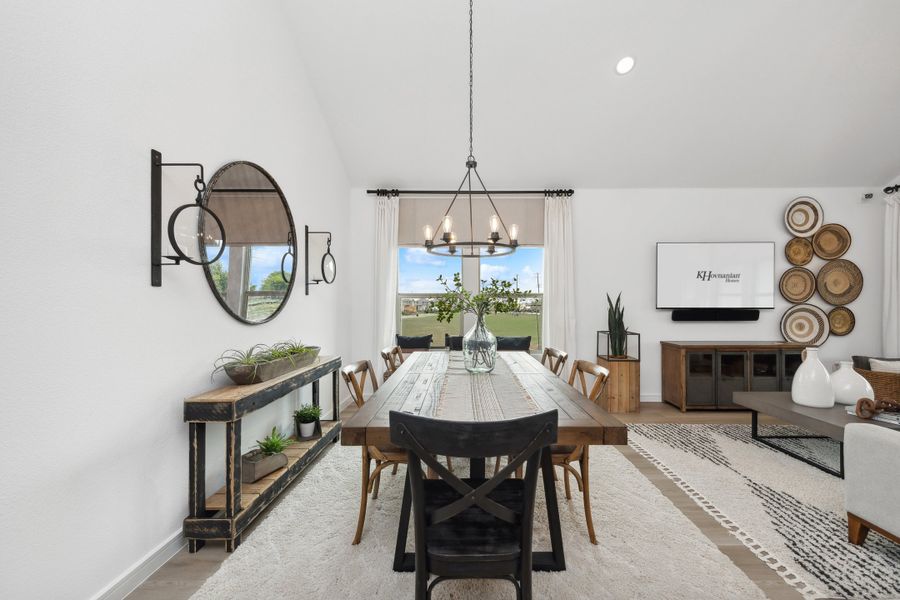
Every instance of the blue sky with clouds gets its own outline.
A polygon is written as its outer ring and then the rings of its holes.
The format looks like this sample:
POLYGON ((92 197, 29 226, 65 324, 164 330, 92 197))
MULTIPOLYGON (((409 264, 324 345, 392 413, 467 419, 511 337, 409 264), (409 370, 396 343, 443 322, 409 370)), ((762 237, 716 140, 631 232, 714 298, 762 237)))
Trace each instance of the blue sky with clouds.
MULTIPOLYGON (((424 248, 401 248, 399 259, 399 291, 407 293, 437 293, 443 290, 436 280, 440 274, 450 279, 454 273, 461 271, 461 259, 428 254, 424 248)), ((492 277, 511 280, 518 275, 522 290, 538 291, 537 285, 538 279, 543 292, 543 275, 542 270, 543 248, 522 248, 510 255, 502 257, 481 259, 481 279, 488 279, 492 277)))

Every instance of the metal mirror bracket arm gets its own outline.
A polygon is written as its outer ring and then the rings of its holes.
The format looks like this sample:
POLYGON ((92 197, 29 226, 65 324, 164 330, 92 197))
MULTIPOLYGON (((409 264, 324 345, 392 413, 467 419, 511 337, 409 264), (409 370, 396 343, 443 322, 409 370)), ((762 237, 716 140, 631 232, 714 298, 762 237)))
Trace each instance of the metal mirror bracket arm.
POLYGON ((292 231, 288 233, 287 243, 288 247, 287 251, 283 256, 281 262, 281 276, 286 283, 289 283, 295 270, 295 246, 293 233, 292 231), (290 278, 287 275, 285 269, 285 263, 289 256, 291 259, 291 268, 292 274, 290 278))
POLYGON ((332 233, 328 231, 310 231, 309 226, 305 226, 305 246, 304 250, 305 266, 305 295, 309 295, 309 290, 311 285, 317 285, 321 283, 332 284, 336 275, 336 262, 331 252, 332 237, 332 233), (310 278, 309 243, 310 235, 327 235, 326 246, 326 252, 322 257, 320 264, 320 270, 321 278, 310 278), (329 281, 325 275, 325 266, 329 256, 334 267, 335 272, 329 281))
POLYGON ((162 284, 162 266, 180 265, 182 261, 199 265, 212 263, 219 259, 225 250, 225 234, 224 227, 218 216, 202 205, 203 194, 206 189, 204 166, 199 163, 163 163, 161 153, 151 148, 151 285, 159 288, 162 284), (175 240, 174 227, 177 216, 184 210, 195 206, 200 208, 203 212, 215 221, 221 233, 222 237, 220 250, 212 260, 204 261, 196 261, 187 256, 178 246, 175 240), (182 205, 173 212, 168 222, 168 237, 177 255, 162 255, 162 203, 161 192, 163 167, 192 167, 200 169, 193 185, 197 191, 197 196, 194 203, 182 205), (170 262, 163 262, 164 257, 170 262))

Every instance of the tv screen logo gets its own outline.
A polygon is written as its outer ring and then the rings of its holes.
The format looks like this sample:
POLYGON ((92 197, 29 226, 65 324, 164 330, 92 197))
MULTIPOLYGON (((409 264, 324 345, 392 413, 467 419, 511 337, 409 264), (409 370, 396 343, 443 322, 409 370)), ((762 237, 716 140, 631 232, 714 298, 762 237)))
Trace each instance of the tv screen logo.
POLYGON ((718 273, 708 270, 698 270, 697 273, 696 279, 706 282, 714 280, 722 280, 726 283, 740 283, 741 273, 718 273))

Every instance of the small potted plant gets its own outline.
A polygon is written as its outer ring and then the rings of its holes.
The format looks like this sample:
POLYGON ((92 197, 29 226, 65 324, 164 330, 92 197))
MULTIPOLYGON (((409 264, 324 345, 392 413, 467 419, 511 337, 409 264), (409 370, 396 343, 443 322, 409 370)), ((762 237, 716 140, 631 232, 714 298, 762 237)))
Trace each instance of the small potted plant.
POLYGON ((276 427, 273 427, 271 434, 263 439, 257 441, 258 448, 242 456, 242 483, 252 483, 273 472, 286 466, 288 461, 286 456, 282 451, 294 441, 278 432, 276 427))
POLYGON ((294 415, 295 423, 297 429, 298 437, 302 439, 309 438, 314 435, 316 427, 321 416, 321 408, 317 406, 307 404, 295 411, 294 415))

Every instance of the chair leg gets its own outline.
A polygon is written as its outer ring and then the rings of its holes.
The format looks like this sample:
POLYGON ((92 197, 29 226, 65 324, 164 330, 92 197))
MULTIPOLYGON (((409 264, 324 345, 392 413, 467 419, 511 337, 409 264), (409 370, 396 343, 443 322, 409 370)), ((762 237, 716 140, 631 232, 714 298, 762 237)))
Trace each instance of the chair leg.
POLYGON ((452 461, 450 456, 447 456, 446 459, 448 469, 452 474, 453 470, 452 461))
POLYGON ((356 532, 352 544, 359 545, 364 525, 367 505, 369 481, 369 473, 370 461, 367 447, 362 445, 362 469, 361 494, 360 507, 356 532))
POLYGON ((392 475, 396 475, 398 470, 398 464, 400 463, 394 463, 394 465, 392 471, 392 475))
POLYGON ((416 572, 415 577, 415 600, 430 600, 431 594, 428 588, 428 574, 416 572))
POLYGON ((568 470, 564 468, 564 479, 565 495, 567 500, 571 500, 570 483, 570 474, 568 470))
POLYGON ((848 521, 848 538, 850 543, 856 545, 863 545, 870 530, 868 526, 864 524, 860 518, 851 513, 847 513, 848 521))
POLYGON ((583 489, 583 494, 585 514, 586 521, 590 540, 592 544, 597 544, 593 523, 590 501, 589 474, 589 446, 585 446, 580 461, 581 477, 583 489))
POLYGON ((374 479, 373 484, 373 488, 372 499, 374 500, 378 498, 379 487, 380 485, 381 470, 379 470, 374 479))

